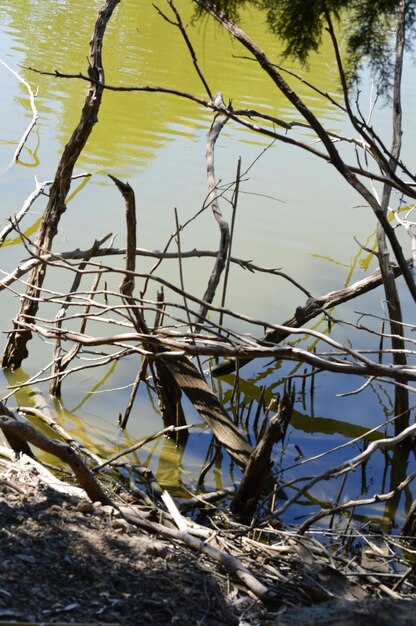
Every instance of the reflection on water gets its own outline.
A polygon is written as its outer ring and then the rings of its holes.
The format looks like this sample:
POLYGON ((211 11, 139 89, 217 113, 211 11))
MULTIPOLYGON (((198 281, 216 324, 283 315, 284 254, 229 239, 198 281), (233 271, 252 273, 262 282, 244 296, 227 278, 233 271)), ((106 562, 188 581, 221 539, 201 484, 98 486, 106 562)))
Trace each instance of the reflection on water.
MULTIPOLYGON (((118 194, 105 175, 109 172, 131 183, 137 193, 139 247, 162 249, 175 228, 173 209, 177 208, 181 224, 201 210, 206 194, 204 155, 206 134, 213 120, 210 111, 184 98, 155 93, 121 93, 105 92, 98 122, 76 169, 94 174, 74 186, 55 246, 60 250, 89 247, 94 239, 110 232, 118 235, 117 245, 124 246, 123 208, 118 194)), ((350 284, 369 270, 373 259, 353 242, 354 235, 370 249, 374 240, 374 222, 366 209, 355 207, 358 198, 324 165, 292 148, 274 144, 229 122, 218 142, 215 168, 223 186, 234 180, 238 156, 242 157, 244 174, 232 253, 268 267, 280 267, 316 295, 350 284)), ((85 95, 85 82, 34 74, 25 67, 76 74, 85 70, 94 12, 75 0, 32 2, 28 0, 8 0, 0 8, 0 57, 19 71, 38 93, 36 100, 40 120, 17 164, 0 177, 3 219, 17 211, 34 188, 33 177, 51 181, 60 155, 78 120, 85 95)), ((298 375, 297 405, 282 456, 277 450, 276 462, 285 480, 291 480, 302 469, 306 458, 322 455, 314 464, 315 473, 347 458, 384 433, 384 426, 362 440, 366 427, 376 427, 393 416, 389 390, 375 383, 357 397, 336 398, 336 394, 353 390, 357 381, 316 374, 302 367, 268 363, 243 371, 237 387, 233 376, 218 384, 224 405, 249 428, 258 403, 261 411, 280 390, 287 374, 298 375), (358 440, 350 447, 323 454, 353 438, 358 440)), ((179 32, 161 18, 148 1, 122 0, 111 22, 103 45, 106 80, 109 85, 163 86, 207 98, 179 32)), ((138 365, 134 357, 75 375, 65 381, 62 401, 50 406, 64 428, 100 455, 109 456, 160 428, 159 411, 151 394, 139 393, 126 432, 118 432, 118 417, 127 403, 138 365)), ((200 63, 213 93, 221 91, 236 109, 255 107, 291 122, 296 117, 266 76, 260 76, 253 61, 238 57, 246 54, 208 18, 187 28, 200 63)), ((206 430, 191 436, 186 451, 176 449, 169 440, 161 439, 135 454, 135 462, 152 468, 162 483, 196 487, 202 461, 213 464, 200 485, 219 489, 240 477, 229 457, 216 451, 206 430)), ((305 299, 303 294, 266 274, 252 274, 237 267, 231 271, 227 305, 254 317, 281 322, 305 299)), ((7 166, 32 113, 25 88, 1 66, 2 94, 0 124, 0 172, 7 166)), ((378 453, 358 478, 348 482, 342 497, 352 497, 369 489, 386 490, 402 477, 406 463, 397 451, 391 460, 378 453)), ((311 59, 308 80, 338 99, 340 92, 330 47, 325 42, 319 54, 311 59)), ((219 233, 207 211, 182 234, 182 249, 216 249, 219 233)), ((26 383, 50 357, 49 346, 34 339, 26 369, 4 378, 4 386, 26 383)), ((279 62, 279 47, 274 37, 264 31, 263 17, 253 10, 244 17, 247 31, 275 62, 279 62)), ((333 131, 343 130, 345 122, 338 113, 328 109, 327 101, 289 77, 308 103, 333 131)), ((187 288, 202 297, 213 262, 191 262, 183 267, 187 288)), ((338 497, 339 483, 308 493, 292 514, 295 518, 338 497)), ((2 271, 10 271, 26 253, 13 237, 2 249, 2 271)), ((16 308, 15 296, 2 292, 2 331, 7 331, 16 308)), ((33 235, 47 199, 41 197, 24 223, 25 235, 33 235)), ((33 385, 20 388, 13 401, 22 406, 34 406, 33 385)), ((382 519, 400 503, 374 506, 373 514, 382 519)), ((191 2, 176 1, 185 22, 191 20, 191 2)), ((176 281, 178 273, 176 262, 165 262, 165 276, 176 281)), ((365 305, 379 314, 380 293, 373 295, 365 305)), ((191 406, 186 406, 188 423, 201 421, 191 406)), ((341 326, 333 332, 341 341, 352 336, 341 326)), ((140 259, 142 272, 154 263, 140 259)), ((325 322, 319 319, 315 326, 325 333, 325 322)), ((229 218, 230 209, 226 200, 222 209, 229 218)), ((345 317, 355 307, 344 304, 345 317)), ((60 274, 50 276, 59 285, 60 274)))
MULTIPOLYGON (((162 94, 122 94, 107 91, 100 114, 100 121, 81 161, 89 167, 113 168, 117 159, 117 167, 132 169, 147 162, 169 139, 173 142, 180 133, 189 138, 206 129, 211 120, 209 112, 184 99, 162 94)), ((131 0, 120 4, 109 26, 104 45, 104 61, 107 84, 127 86, 162 86, 204 97, 208 97, 195 71, 179 31, 163 20, 150 3, 131 0)), ((36 4, 18 0, 0 8, 4 32, 10 43, 9 55, 26 67, 30 66, 40 70, 73 73, 85 72, 86 60, 94 13, 86 14, 85 6, 75 1, 59 3, 52 0, 36 4)), ((286 103, 267 77, 260 76, 253 62, 233 58, 243 53, 213 21, 206 19, 189 29, 197 56, 213 92, 222 91, 225 98, 233 98, 234 109, 256 107, 285 118, 286 103)), ((55 130, 60 146, 64 144, 78 120, 85 91, 85 82, 73 80, 57 80, 23 71, 24 76, 39 89, 38 106, 42 112, 42 118, 59 116, 55 130)), ((336 74, 329 47, 325 46, 312 62, 309 79, 319 84, 325 74, 325 89, 334 95, 339 94, 336 74)), ((268 51, 270 58, 278 60, 280 50, 274 37, 264 32, 263 18, 251 11, 247 20, 248 32, 268 51)), ((182 0, 176 3, 186 24, 192 17, 192 3, 182 0)), ((329 110, 326 101, 312 94, 308 98, 316 111, 324 114, 329 110)))

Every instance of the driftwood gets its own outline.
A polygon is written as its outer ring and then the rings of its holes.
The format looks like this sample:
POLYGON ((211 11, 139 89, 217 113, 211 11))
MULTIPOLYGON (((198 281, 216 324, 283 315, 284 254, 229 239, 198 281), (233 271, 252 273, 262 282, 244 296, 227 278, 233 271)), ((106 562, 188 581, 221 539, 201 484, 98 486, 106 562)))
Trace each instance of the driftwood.
POLYGON ((269 424, 251 454, 240 485, 235 495, 231 504, 231 511, 235 514, 243 518, 250 518, 254 513, 259 499, 269 477, 272 466, 271 454, 273 445, 283 439, 292 415, 294 400, 294 391, 285 394, 279 402, 277 413, 271 419, 269 424))
POLYGON ((68 444, 53 440, 42 434, 31 426, 17 421, 15 418, 4 414, 0 416, 0 427, 7 438, 16 437, 20 440, 30 443, 47 452, 56 456, 70 466, 81 487, 82 487, 93 502, 98 501, 104 504, 111 504, 113 503, 98 483, 84 462, 68 444))
MULTIPOLYGON (((382 285, 383 279, 379 267, 369 276, 341 290, 333 291, 321 296, 308 298, 305 305, 297 307, 294 315, 282 324, 282 326, 293 328, 301 328, 309 321, 337 306, 364 294, 382 285)), ((242 358, 237 361, 233 360, 226 361, 212 368, 212 374, 215 376, 221 376, 229 374, 250 362, 252 358, 242 358)), ((279 344, 292 334, 287 330, 271 329, 265 333, 261 340, 262 343, 279 344)), ((401 269, 397 266, 393 266, 392 271, 395 278, 401 275, 401 269)), ((409 267, 413 267, 413 262, 409 259, 407 263, 409 267)))
MULTIPOLYGON (((98 120, 98 114, 104 89, 101 85, 105 82, 102 59, 102 51, 103 39, 108 21, 120 0, 106 0, 98 13, 90 46, 89 63, 88 73, 91 79, 90 85, 82 111, 80 120, 69 141, 65 147, 56 172, 54 181, 51 187, 49 198, 35 242, 36 252, 46 253, 51 250, 53 240, 57 232, 59 221, 66 208, 66 197, 69 191, 74 167, 92 131, 94 125, 98 120)), ((21 328, 20 322, 28 316, 31 320, 36 316, 39 304, 38 297, 45 278, 46 267, 43 263, 33 267, 29 274, 26 294, 22 299, 19 312, 14 321, 14 328, 9 336, 3 357, 3 367, 18 368, 28 355, 27 344, 30 340, 32 335, 30 331, 21 328)))
POLYGON ((273 596, 270 595, 269 589, 258 580, 242 562, 235 557, 222 551, 217 548, 206 543, 186 532, 173 529, 145 519, 136 513, 131 511, 126 507, 119 507, 123 516, 128 522, 146 530, 157 533, 172 540, 178 540, 197 553, 205 555, 219 563, 230 573, 236 577, 258 598, 267 603, 273 604, 273 596))

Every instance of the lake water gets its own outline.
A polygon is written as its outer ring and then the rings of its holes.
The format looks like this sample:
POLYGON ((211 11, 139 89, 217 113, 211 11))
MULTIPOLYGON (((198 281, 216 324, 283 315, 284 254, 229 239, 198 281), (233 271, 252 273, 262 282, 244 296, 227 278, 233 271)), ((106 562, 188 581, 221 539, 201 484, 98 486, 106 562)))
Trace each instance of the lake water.
MULTIPOLYGON (((234 181, 238 158, 242 159, 243 180, 236 218, 233 255, 265 267, 280 268, 316 296, 357 281, 376 267, 372 257, 360 249, 354 238, 369 247, 373 246, 375 225, 372 213, 331 167, 301 150, 258 136, 230 121, 218 140, 215 157, 216 177, 225 186, 234 181)), ((204 153, 207 133, 213 118, 209 110, 186 99, 159 93, 105 93, 97 125, 75 170, 93 174, 86 182, 76 182, 53 249, 63 251, 87 247, 109 232, 117 235, 115 246, 125 246, 124 206, 121 196, 107 176, 108 172, 133 185, 138 204, 138 245, 149 250, 162 250, 175 229, 175 208, 182 225, 202 208, 207 192, 204 153)), ((26 68, 85 74, 88 46, 98 2, 86 4, 70 0, 34 2, 15 0, 3 2, 0 11, 0 59, 27 81, 37 95, 38 122, 23 150, 19 163, 9 167, 16 146, 32 116, 27 89, 4 65, 0 65, 1 94, 0 139, 0 192, 3 220, 18 211, 38 181, 52 180, 62 151, 79 119, 85 95, 85 82, 38 75, 26 68)), ((284 454, 276 450, 276 462, 285 481, 306 473, 316 474, 365 448, 363 441, 299 467, 299 449, 306 458, 323 453, 378 425, 384 434, 384 421, 392 416, 391 388, 375 383, 358 395, 337 397, 362 385, 361 380, 327 374, 316 376, 314 393, 299 380, 295 415, 286 440, 284 454)), ((148 1, 123 0, 112 17, 104 43, 104 66, 108 85, 162 86, 206 97, 179 31, 163 20, 148 1)), ((126 432, 118 431, 117 416, 124 410, 138 366, 136 358, 69 377, 64 384, 62 401, 50 403, 65 428, 104 457, 162 428, 155 401, 143 390, 136 401, 126 432)), ((232 39, 208 18, 188 27, 199 61, 213 93, 222 92, 226 102, 232 98, 234 109, 254 108, 291 122, 299 119, 270 82, 232 39)), ((305 295, 283 279, 233 266, 225 306, 255 318, 282 324, 305 299, 305 295)), ((160 439, 135 458, 153 469, 163 484, 193 488, 212 437, 203 428, 191 436, 185 450, 176 449, 169 440, 160 439)), ((257 402, 264 387, 266 400, 281 392, 283 376, 295 370, 294 365, 260 362, 241 371, 239 403, 257 402)), ((349 498, 388 489, 395 481, 391 458, 376 454, 367 467, 348 480, 341 498, 349 498)), ((216 250, 219 240, 218 227, 207 210, 181 233, 181 250, 216 250)), ((306 79, 339 100, 341 96, 330 44, 325 41, 319 54, 312 57, 306 79)), ((26 381, 50 361, 52 346, 35 338, 30 345, 31 355, 16 374, 3 376, 3 397, 9 393, 8 385, 26 381)), ((329 107, 327 101, 291 79, 307 103, 334 133, 352 133, 342 115, 329 107)), ((299 519, 337 497, 340 483, 320 484, 288 512, 288 519, 299 519)), ((244 15, 243 26, 273 60, 280 62, 280 48, 274 37, 267 33, 262 15, 252 10, 244 15)), ((197 258, 184 262, 184 281, 187 290, 202 298, 214 261, 197 258)), ((348 319, 354 310, 384 315, 381 290, 336 310, 337 317, 348 319)), ((358 513, 387 523, 390 515, 399 524, 404 506, 412 500, 409 490, 399 503, 378 504, 358 513)), ((207 474, 206 488, 228 485, 238 474, 226 457, 207 474)), ((2 248, 0 270, 10 272, 27 253, 12 236, 2 248)), ((2 347, 18 303, 15 293, 2 292, 2 347)), ((9 404, 32 405, 34 387, 47 395, 47 385, 37 382, 19 390, 9 404)), ((27 235, 32 236, 47 200, 41 196, 21 226, 27 235)), ((234 376, 216 384, 227 409, 235 408, 234 376)), ((333 330, 335 338, 368 347, 369 340, 340 325, 333 330)), ((388 107, 379 107, 373 116, 387 144, 390 136, 388 107)), ((178 262, 164 261, 159 275, 178 284, 178 262)), ((405 89, 405 124, 410 122, 415 86, 405 89)), ((192 19, 191 2, 176 0, 185 24, 192 19)), ((366 114, 369 105, 371 86, 364 80, 361 103, 366 114)), ((50 288, 61 286, 62 274, 50 272, 50 288)), ((190 423, 201 421, 191 406, 185 405, 190 423)), ((139 258, 139 271, 148 271, 154 261, 139 258)), ((231 208, 225 197, 220 205, 227 219, 231 219, 231 208)), ((405 134, 404 154, 410 154, 412 132, 405 134)), ((235 323, 236 330, 246 330, 244 323, 235 323)), ((113 264, 123 267, 120 257, 113 264)))

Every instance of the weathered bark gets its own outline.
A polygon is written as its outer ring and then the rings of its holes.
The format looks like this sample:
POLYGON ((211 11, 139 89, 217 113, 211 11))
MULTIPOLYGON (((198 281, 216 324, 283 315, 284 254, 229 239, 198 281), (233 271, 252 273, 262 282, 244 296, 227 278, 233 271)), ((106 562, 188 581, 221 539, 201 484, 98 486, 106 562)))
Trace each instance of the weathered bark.
POLYGON ((206 161, 208 188, 208 196, 207 201, 211 207, 214 216, 218 224, 220 231, 220 244, 215 264, 208 283, 203 299, 207 304, 201 305, 198 315, 198 322, 203 324, 208 312, 208 304, 212 303, 222 273, 225 267, 230 243, 230 233, 228 224, 221 212, 218 201, 214 169, 214 151, 215 143, 218 138, 221 131, 228 119, 226 106, 222 98, 222 94, 218 93, 214 98, 214 104, 218 107, 224 109, 224 114, 218 115, 212 126, 207 138, 206 153, 206 161))
POLYGON ((252 448, 243 436, 197 369, 189 359, 185 357, 164 358, 165 364, 174 377, 176 382, 194 406, 220 443, 224 446, 240 467, 244 469, 248 461, 252 448))
MULTIPOLYGON (((56 172, 54 181, 51 187, 49 198, 35 242, 36 253, 45 253, 51 250, 61 216, 66 210, 66 198, 69 191, 74 167, 98 119, 98 113, 103 95, 104 73, 102 61, 102 53, 103 39, 107 24, 116 6, 120 0, 106 0, 98 13, 95 23, 90 48, 88 73, 91 81, 79 122, 64 150, 56 172)), ((32 320, 36 315, 39 305, 38 300, 44 280, 46 271, 46 264, 39 264, 33 268, 29 274, 26 294, 22 298, 19 312, 14 321, 14 327, 9 336, 3 357, 3 367, 18 368, 28 355, 27 344, 30 340, 32 335, 30 331, 21 329, 19 322, 27 317, 32 320)))
POLYGON ((279 404, 277 412, 271 419, 267 428, 254 449, 251 454, 240 485, 235 495, 231 504, 231 509, 234 514, 244 518, 250 518, 255 512, 258 501, 262 494, 264 488, 269 477, 272 466, 271 454, 273 445, 283 439, 290 421, 293 409, 294 397, 294 392, 285 394, 279 404))
MULTIPOLYGON (((152 333, 147 325, 138 301, 134 296, 135 281, 134 276, 136 260, 136 208, 134 191, 129 184, 123 182, 110 174, 111 178, 123 196, 126 206, 127 245, 126 264, 126 273, 120 287, 124 302, 128 308, 128 312, 133 325, 137 331, 148 335, 152 333)), ((171 426, 180 427, 186 426, 186 421, 181 402, 181 390, 171 373, 162 361, 156 360, 154 364, 155 379, 155 387, 158 397, 159 405, 165 427, 171 426)), ((185 444, 188 436, 188 431, 184 428, 173 431, 173 437, 178 444, 185 444)), ((158 348, 144 342, 146 349, 157 352, 158 348)))
MULTIPOLYGON (((379 224, 377 230, 378 257, 390 320, 391 340, 393 351, 393 363, 398 366, 407 367, 407 362, 405 351, 406 347, 403 335, 404 330, 400 299, 390 262, 385 230, 379 224)), ((389 166, 391 171, 396 172, 398 159, 400 155, 402 142, 401 80, 402 76, 403 59, 405 44, 405 30, 406 2, 402 0, 399 5, 398 16, 398 22, 396 38, 396 49, 395 70, 393 92, 393 134, 389 166)), ((409 424, 409 399, 408 390, 403 386, 395 386, 394 393, 395 434, 402 432, 409 424)), ((384 184, 381 207, 386 216, 392 191, 391 186, 384 184)), ((409 445, 404 441, 402 445, 409 445)))
POLYGON ((113 503, 98 483, 84 462, 68 444, 56 441, 48 438, 29 425, 18 422, 15 418, 4 414, 0 416, 0 427, 6 436, 13 436, 26 442, 29 442, 41 449, 56 456, 66 463, 70 466, 81 487, 85 490, 87 494, 93 502, 98 501, 104 504, 111 504, 113 503))

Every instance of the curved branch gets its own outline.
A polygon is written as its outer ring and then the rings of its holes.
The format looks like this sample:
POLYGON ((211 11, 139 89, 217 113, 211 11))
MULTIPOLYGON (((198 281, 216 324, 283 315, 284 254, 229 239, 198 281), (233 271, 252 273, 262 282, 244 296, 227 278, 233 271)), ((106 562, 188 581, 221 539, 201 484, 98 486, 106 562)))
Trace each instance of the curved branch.
POLYGON ((225 268, 230 241, 230 234, 229 227, 220 210, 216 188, 214 168, 214 150, 215 144, 224 126, 228 120, 227 110, 222 98, 222 94, 218 93, 214 98, 214 103, 223 113, 218 116, 209 133, 207 138, 206 155, 206 160, 208 187, 208 196, 207 201, 210 205, 215 218, 219 226, 221 236, 220 241, 220 245, 215 264, 205 293, 203 297, 204 303, 201 307, 198 316, 198 322, 203 323, 208 312, 208 304, 212 303, 222 273, 225 268))
POLYGON ((104 504, 111 504, 113 503, 101 487, 82 459, 69 444, 50 439, 32 427, 27 424, 22 423, 11 417, 0 414, 0 427, 6 434, 10 434, 18 437, 51 454, 55 455, 70 466, 81 486, 86 492, 93 502, 99 501, 104 504))

